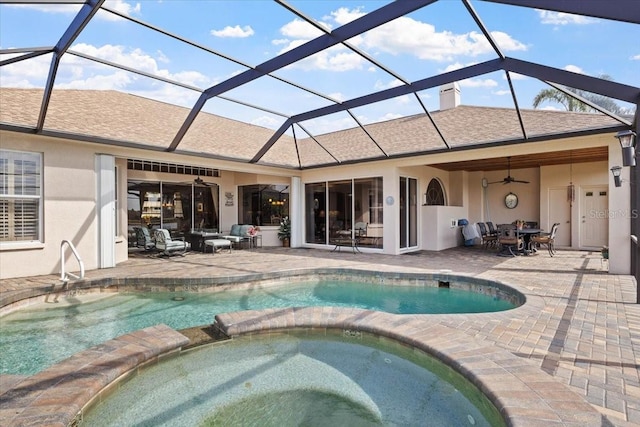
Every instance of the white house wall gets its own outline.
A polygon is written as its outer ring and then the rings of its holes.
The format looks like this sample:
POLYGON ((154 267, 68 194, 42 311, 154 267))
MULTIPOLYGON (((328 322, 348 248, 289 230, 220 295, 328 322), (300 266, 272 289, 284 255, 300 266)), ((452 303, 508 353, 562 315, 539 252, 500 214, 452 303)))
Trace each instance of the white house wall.
MULTIPOLYGON (((491 220, 496 223, 511 222, 516 219, 538 221, 542 228, 549 229, 547 189, 568 184, 570 177, 577 188, 586 185, 607 185, 609 190, 609 211, 629 209, 628 181, 621 188, 613 187, 609 170, 612 164, 619 164, 619 147, 613 135, 593 136, 510 146, 507 154, 514 155, 597 146, 604 142, 610 146, 610 161, 573 165, 571 178, 566 165, 511 170, 511 174, 518 179, 530 180, 530 184, 492 184, 485 193, 480 184, 483 175, 490 181, 498 181, 506 176, 506 170, 491 172, 449 172, 426 165, 438 163, 505 156, 505 147, 493 147, 480 150, 463 151, 301 171, 201 158, 160 151, 147 151, 109 145, 87 143, 2 131, 0 137, 2 148, 43 153, 43 244, 28 245, 20 250, 8 250, 0 246, 0 278, 18 277, 43 274, 56 274, 60 271, 59 253, 60 241, 70 239, 78 249, 88 270, 98 267, 95 158, 96 153, 115 155, 118 172, 118 234, 115 238, 116 262, 127 260, 126 179, 176 180, 176 176, 146 172, 128 171, 125 159, 130 158, 192 165, 220 169, 223 175, 219 178, 206 178, 220 186, 221 204, 221 229, 228 229, 237 219, 237 186, 258 183, 290 183, 293 176, 301 177, 301 192, 306 183, 382 176, 384 197, 393 196, 394 204, 384 209, 384 254, 400 254, 397 229, 399 211, 397 207, 399 176, 419 179, 419 249, 448 247, 451 243, 451 219, 462 217, 474 222, 491 220), (439 210, 435 232, 430 231, 430 219, 422 208, 424 191, 432 178, 438 178, 445 188, 449 205, 461 207, 460 211, 439 210), (518 207, 512 211, 504 207, 504 195, 510 190, 517 193, 520 199, 518 207), (224 195, 227 191, 234 194, 234 206, 224 206, 224 195)), ((629 268, 629 218, 617 218, 609 222, 610 266, 612 272, 625 273, 629 268)), ((579 247, 579 212, 573 212, 571 238, 574 247, 579 247)), ((263 231, 265 247, 275 243, 275 229, 263 231)), ((623 170, 623 176, 628 180, 628 170, 623 170)), ((70 266, 73 270, 73 260, 68 260, 70 266)), ((185 182, 192 178, 185 175, 185 182)))
MULTIPOLYGON (((28 245, 22 250, 8 250, 0 247, 0 278, 7 278, 46 274, 55 274, 60 272, 60 245, 63 240, 69 240, 74 244, 87 270, 98 268, 98 238, 96 203, 95 148, 79 145, 72 148, 59 140, 23 134, 1 134, 1 148, 43 153, 43 229, 42 244, 28 245)), ((66 271, 78 272, 76 259, 71 256, 66 259, 66 271)))
MULTIPOLYGON (((298 172, 255 165, 248 166, 237 163, 191 157, 174 153, 159 152, 99 144, 94 144, 28 134, 0 131, 0 146, 4 149, 43 153, 43 231, 41 243, 20 244, 20 250, 0 246, 0 279, 38 275, 60 274, 60 244, 62 240, 70 240, 77 249, 87 270, 97 269, 99 265, 97 207, 95 158, 98 153, 114 155, 116 159, 118 190, 117 233, 114 239, 116 264, 128 259, 127 234, 127 179, 134 179, 156 181, 191 182, 193 177, 186 175, 179 177, 172 174, 127 170, 127 158, 141 159, 221 169, 221 178, 205 178, 220 185, 221 205, 220 220, 222 229, 229 229, 237 219, 237 186, 244 178, 236 178, 240 168, 253 170, 247 182, 291 183, 291 176, 298 172), (234 206, 224 206, 224 192, 234 193, 234 206)), ((77 271, 77 263, 71 255, 66 257, 66 270, 72 272, 77 271)), ((274 235, 272 243, 277 244, 276 227, 270 232, 274 235)), ((269 240, 266 235, 262 242, 268 246, 269 240)))
MULTIPOLYGON (((540 223, 539 214, 539 198, 540 192, 538 168, 511 170, 511 175, 519 180, 529 181, 529 184, 519 183, 504 184, 500 182, 507 176, 508 169, 484 172, 484 176, 490 183, 499 181, 483 189, 480 182, 474 182, 471 186, 474 190, 482 193, 482 198, 487 200, 484 204, 484 221, 491 221, 495 224, 511 223, 519 219, 527 221, 534 221, 540 223), (504 199, 509 192, 515 193, 518 197, 518 204, 514 209, 510 209, 505 206, 504 199)), ((469 218, 475 222, 482 220, 482 218, 469 218)), ((479 178, 475 174, 474 179, 479 178)))
MULTIPOLYGON (((617 274, 630 274, 631 256, 630 248, 631 242, 631 228, 630 219, 635 217, 640 213, 631 210, 631 186, 629 182, 630 167, 623 167, 621 174, 623 181, 621 187, 615 187, 612 174, 608 172, 609 192, 609 207, 607 216, 609 220, 609 242, 617 242, 614 244, 609 243, 609 272, 617 274)), ((609 145, 609 159, 608 170, 613 166, 622 166, 621 152, 619 144, 616 140, 609 145)))

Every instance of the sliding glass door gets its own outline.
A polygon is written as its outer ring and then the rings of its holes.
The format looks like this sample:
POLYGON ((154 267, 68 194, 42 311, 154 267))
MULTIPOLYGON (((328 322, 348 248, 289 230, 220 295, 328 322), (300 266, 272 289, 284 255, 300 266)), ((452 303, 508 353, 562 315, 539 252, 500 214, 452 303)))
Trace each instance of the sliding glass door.
POLYGON ((144 226, 150 229, 161 228, 167 229, 174 235, 183 236, 192 229, 207 229, 218 230, 219 195, 218 186, 214 184, 206 185, 186 184, 162 182, 128 181, 127 199, 128 221, 129 228, 144 226))
POLYGON ((417 247, 417 216, 418 184, 416 179, 404 177, 400 177, 399 188, 399 225, 400 247, 402 250, 404 248, 417 247))
POLYGON ((382 178, 378 177, 349 180, 334 181, 306 184, 305 189, 305 243, 326 244, 335 244, 337 239, 352 238, 357 239, 358 246, 365 247, 382 248, 383 222, 382 208, 383 204, 382 178))

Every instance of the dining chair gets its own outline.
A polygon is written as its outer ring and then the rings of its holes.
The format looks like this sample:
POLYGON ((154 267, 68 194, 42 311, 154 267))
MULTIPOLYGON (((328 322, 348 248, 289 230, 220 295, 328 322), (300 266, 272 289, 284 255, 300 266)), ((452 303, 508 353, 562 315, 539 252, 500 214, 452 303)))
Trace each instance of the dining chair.
POLYGON ((488 221, 484 224, 486 224, 488 231, 489 235, 494 236, 497 238, 498 232, 493 222, 492 221, 488 221))
POLYGON ((516 256, 524 247, 523 239, 518 235, 516 226, 512 224, 503 224, 498 226, 498 243, 501 248, 499 255, 507 255, 516 256))
POLYGON ((497 241, 498 235, 491 235, 487 228, 486 224, 482 222, 477 223, 480 233, 481 241, 481 245, 486 248, 495 246, 497 241))
POLYGON ((556 254, 555 245, 555 237, 560 223, 553 223, 550 233, 541 233, 540 235, 531 237, 530 245, 546 246, 547 249, 550 256, 552 257, 556 254))

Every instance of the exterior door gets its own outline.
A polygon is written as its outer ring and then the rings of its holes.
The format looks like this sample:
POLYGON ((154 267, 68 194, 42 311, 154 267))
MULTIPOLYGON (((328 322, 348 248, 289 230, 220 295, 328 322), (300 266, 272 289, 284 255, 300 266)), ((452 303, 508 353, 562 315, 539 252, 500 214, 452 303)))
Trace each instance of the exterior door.
POLYGON ((581 188, 581 214, 580 234, 581 238, 580 245, 581 248, 599 248, 607 244, 608 238, 608 190, 606 186, 594 186, 592 187, 585 187, 581 188))
POLYGON ((549 191, 549 215, 548 222, 549 232, 553 223, 558 223, 560 224, 558 228, 555 240, 555 245, 558 247, 571 247, 571 206, 568 197, 568 187, 560 187, 558 188, 551 188, 549 191))
POLYGON ((417 180, 413 178, 400 177, 400 181, 399 196, 400 196, 399 205, 400 212, 399 221, 400 248, 403 249, 417 247, 417 200, 418 196, 417 191, 417 180))

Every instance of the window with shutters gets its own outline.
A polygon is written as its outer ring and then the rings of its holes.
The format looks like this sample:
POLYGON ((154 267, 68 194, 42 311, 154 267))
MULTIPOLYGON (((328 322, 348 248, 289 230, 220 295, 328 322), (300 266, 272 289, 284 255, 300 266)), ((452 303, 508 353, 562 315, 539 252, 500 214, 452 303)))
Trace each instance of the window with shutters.
POLYGON ((42 155, 38 153, 0 150, 0 243, 17 242, 31 242, 41 240, 41 219, 42 155))

